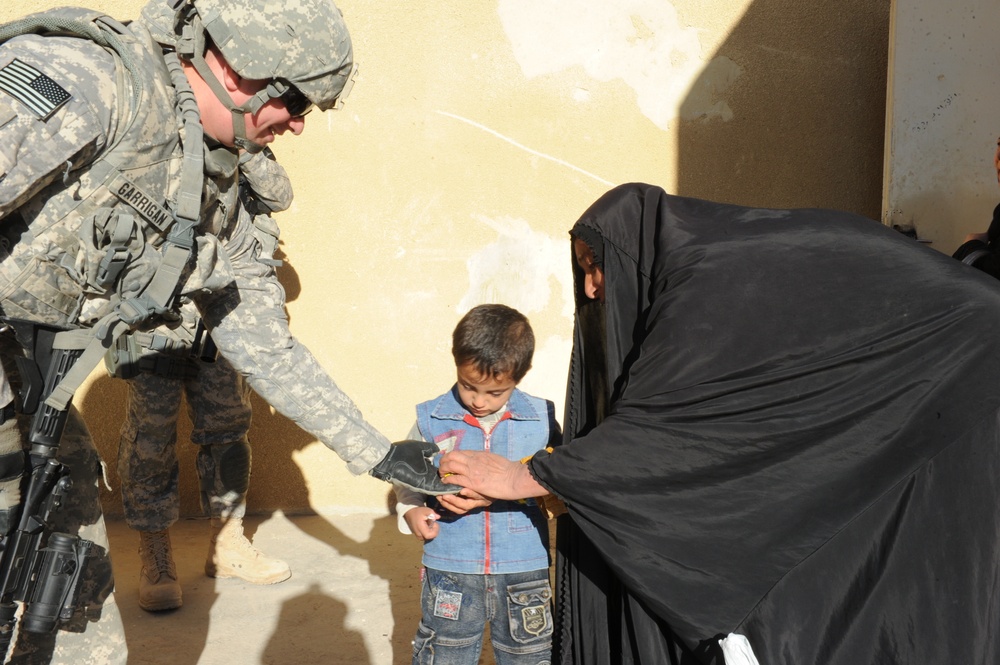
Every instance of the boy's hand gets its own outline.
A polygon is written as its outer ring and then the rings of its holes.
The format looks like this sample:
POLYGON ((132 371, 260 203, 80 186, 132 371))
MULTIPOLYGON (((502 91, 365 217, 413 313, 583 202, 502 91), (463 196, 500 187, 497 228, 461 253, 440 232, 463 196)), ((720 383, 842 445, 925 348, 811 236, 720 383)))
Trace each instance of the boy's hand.
POLYGON ((437 521, 441 517, 431 509, 427 507, 414 507, 406 512, 403 516, 412 533, 422 542, 434 539, 440 533, 440 527, 437 521))
POLYGON ((459 515, 463 515, 476 508, 485 507, 492 504, 492 500, 482 496, 472 490, 466 489, 462 490, 461 494, 439 496, 437 500, 443 507, 452 512, 459 515), (464 496, 467 494, 471 496, 464 496))

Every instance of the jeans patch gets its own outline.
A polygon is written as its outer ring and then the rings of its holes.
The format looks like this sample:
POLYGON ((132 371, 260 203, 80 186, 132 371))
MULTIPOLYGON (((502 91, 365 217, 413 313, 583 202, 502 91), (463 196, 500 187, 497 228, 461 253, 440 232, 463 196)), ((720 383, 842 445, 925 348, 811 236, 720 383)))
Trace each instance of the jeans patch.
POLYGON ((438 590, 436 594, 434 608, 434 616, 452 620, 458 620, 462 599, 462 593, 453 591, 438 590))
POLYGON ((553 623, 551 609, 551 589, 547 577, 507 586, 508 613, 511 637, 517 644, 526 645, 542 640, 550 640, 553 632, 553 623))
POLYGON ((546 611, 546 606, 542 605, 527 607, 521 608, 522 622, 525 631, 532 635, 537 636, 541 635, 548 625, 548 619, 546 611))

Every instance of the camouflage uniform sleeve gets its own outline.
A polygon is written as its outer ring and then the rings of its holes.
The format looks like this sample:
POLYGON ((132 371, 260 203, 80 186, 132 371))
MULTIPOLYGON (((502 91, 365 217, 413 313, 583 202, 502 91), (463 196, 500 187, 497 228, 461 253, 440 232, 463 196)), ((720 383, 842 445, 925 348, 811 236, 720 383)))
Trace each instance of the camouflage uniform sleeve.
POLYGON ((220 352, 240 373, 247 377, 251 387, 272 406, 334 451, 346 462, 350 471, 355 474, 366 472, 383 458, 391 443, 367 421, 353 401, 340 389, 307 348, 291 335, 284 309, 284 291, 271 267, 254 260, 252 251, 237 250, 229 252, 236 281, 220 291, 199 296, 196 302, 220 352))
POLYGON ((113 121, 117 89, 114 60, 103 48, 84 40, 64 38, 25 36, 11 40, 0 47, 0 220, 26 203, 48 184, 90 164, 106 145, 113 121))
POLYGON ((285 210, 290 206, 293 199, 292 187, 286 171, 275 159, 270 149, 266 148, 261 152, 252 154, 248 153, 241 155, 239 167, 259 202, 272 212, 277 212, 285 210))

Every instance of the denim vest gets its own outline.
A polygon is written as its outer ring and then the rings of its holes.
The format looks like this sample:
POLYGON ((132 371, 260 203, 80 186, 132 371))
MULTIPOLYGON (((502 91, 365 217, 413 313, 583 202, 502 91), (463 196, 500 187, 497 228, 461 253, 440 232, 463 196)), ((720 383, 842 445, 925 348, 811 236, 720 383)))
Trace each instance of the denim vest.
MULTIPOLYGON (((476 509, 460 517, 441 509, 434 501, 427 502, 442 516, 439 535, 423 545, 423 565, 442 571, 467 574, 504 574, 546 569, 549 565, 547 522, 533 498, 523 501, 496 501, 489 507, 476 509)), ((417 424, 424 439, 435 442, 455 438, 454 449, 478 451, 487 450, 512 460, 519 460, 546 447, 559 434, 552 402, 531 396, 515 389, 507 404, 507 412, 488 436, 476 424, 476 419, 461 405, 454 387, 448 393, 417 406, 417 424)))

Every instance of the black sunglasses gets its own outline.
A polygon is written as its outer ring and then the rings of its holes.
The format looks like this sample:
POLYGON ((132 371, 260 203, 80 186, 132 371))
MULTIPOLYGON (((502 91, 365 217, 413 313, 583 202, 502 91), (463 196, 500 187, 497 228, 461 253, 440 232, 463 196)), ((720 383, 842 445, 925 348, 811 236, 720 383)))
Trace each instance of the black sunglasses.
POLYGON ((299 90, 293 86, 289 86, 285 92, 280 97, 289 113, 293 117, 300 117, 306 115, 313 109, 313 103, 299 90))

